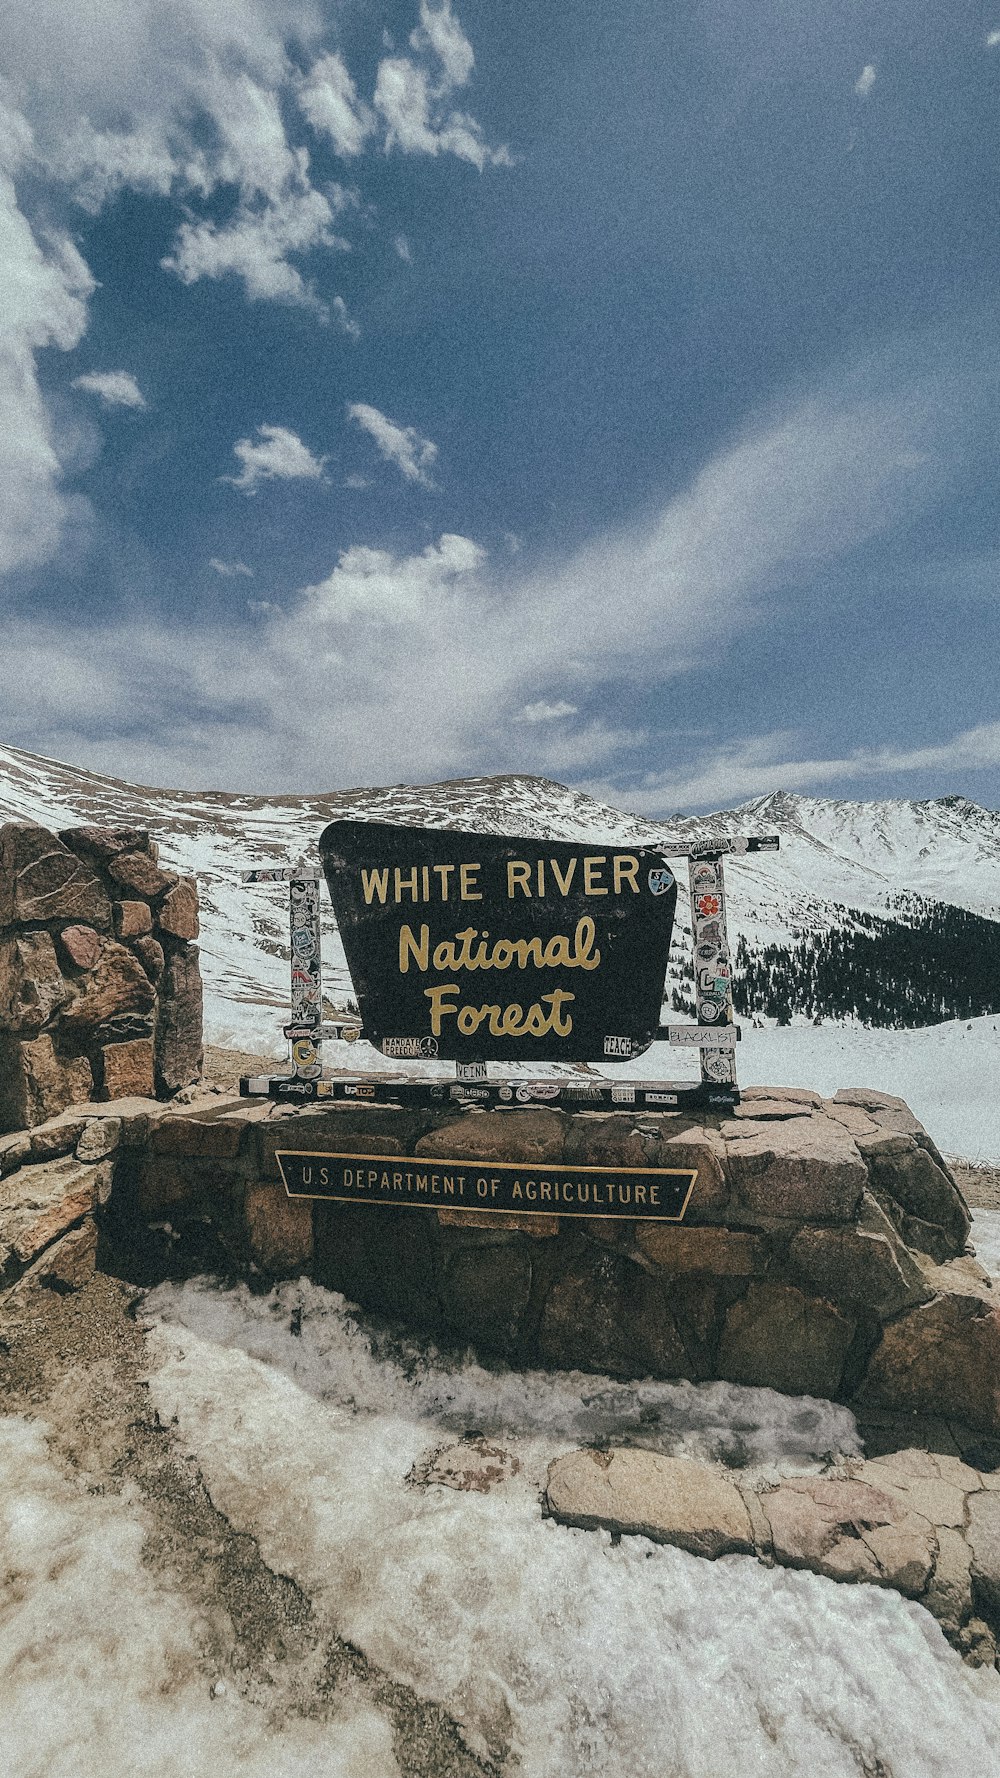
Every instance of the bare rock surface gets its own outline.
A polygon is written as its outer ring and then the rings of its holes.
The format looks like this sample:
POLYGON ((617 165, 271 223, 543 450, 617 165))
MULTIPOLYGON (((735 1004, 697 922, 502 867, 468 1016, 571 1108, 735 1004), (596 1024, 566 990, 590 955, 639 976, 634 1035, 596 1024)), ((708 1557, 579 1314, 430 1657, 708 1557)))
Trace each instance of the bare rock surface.
POLYGON ((604 1452, 593 1450, 578 1451, 556 1460, 550 1468, 546 1488, 546 1503, 550 1514, 566 1523, 592 1529, 601 1526, 671 1544, 695 1554, 714 1558, 732 1552, 751 1553, 754 1547, 748 1510, 737 1486, 720 1468, 639 1449, 621 1449, 604 1452))

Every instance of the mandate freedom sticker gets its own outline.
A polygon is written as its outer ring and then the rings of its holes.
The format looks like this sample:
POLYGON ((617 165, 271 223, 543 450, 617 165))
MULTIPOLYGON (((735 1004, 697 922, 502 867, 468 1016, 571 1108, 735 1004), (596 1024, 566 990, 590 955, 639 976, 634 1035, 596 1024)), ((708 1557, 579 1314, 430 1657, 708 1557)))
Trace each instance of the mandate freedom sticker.
POLYGON ((494 1162, 478 1167, 465 1160, 436 1159, 430 1167, 426 1157, 375 1156, 276 1150, 276 1157, 288 1197, 424 1208, 462 1208, 482 1212, 637 1218, 648 1220, 682 1221, 697 1175, 696 1168, 627 1169, 584 1166, 546 1169, 518 1162, 494 1162))

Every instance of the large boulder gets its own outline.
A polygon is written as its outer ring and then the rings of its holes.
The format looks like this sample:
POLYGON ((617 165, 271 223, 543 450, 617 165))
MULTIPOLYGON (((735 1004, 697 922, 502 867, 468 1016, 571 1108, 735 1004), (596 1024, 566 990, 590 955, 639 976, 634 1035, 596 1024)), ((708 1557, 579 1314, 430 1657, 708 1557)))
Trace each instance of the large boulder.
POLYGON ((110 901, 101 883, 87 865, 46 829, 37 824, 8 823, 0 827, 0 928, 18 922, 79 921, 106 931, 110 925, 110 901))

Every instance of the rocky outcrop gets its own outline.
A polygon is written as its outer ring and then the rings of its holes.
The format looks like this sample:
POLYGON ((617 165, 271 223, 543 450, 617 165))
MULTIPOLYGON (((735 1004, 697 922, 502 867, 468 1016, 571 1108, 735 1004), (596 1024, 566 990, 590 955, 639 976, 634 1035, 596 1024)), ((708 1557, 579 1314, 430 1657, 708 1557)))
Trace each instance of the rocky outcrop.
POLYGON ((34 1127, 75 1103, 136 1093, 168 1095, 198 1078, 201 1066, 201 987, 197 950, 191 943, 199 928, 195 881, 162 868, 147 834, 137 829, 82 827, 55 834, 33 823, 8 823, 0 828, 0 1131, 34 1127))
POLYGON ((628 1447, 606 1451, 587 1449, 561 1456, 549 1467, 544 1506, 550 1516, 568 1525, 645 1537, 709 1558, 732 1553, 748 1553, 769 1564, 806 1570, 840 1582, 863 1582, 893 1589, 920 1602, 936 1617, 948 1639, 976 1664, 995 1663, 1000 1632, 1000 1474, 978 1471, 958 1458, 907 1448, 873 1461, 851 1458, 827 1474, 791 1476, 771 1485, 711 1465, 628 1447))

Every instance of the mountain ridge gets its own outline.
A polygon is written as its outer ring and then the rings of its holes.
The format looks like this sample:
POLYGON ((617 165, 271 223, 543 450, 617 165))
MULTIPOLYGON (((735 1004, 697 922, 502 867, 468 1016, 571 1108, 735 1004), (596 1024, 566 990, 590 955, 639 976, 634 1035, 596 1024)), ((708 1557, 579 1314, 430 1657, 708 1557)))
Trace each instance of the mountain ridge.
MULTIPOLYGON (((503 774, 420 785, 373 786, 284 797, 221 791, 178 791, 140 785, 10 747, 0 747, 0 820, 33 820, 55 829, 79 823, 147 827, 160 846, 164 862, 199 878, 203 913, 202 950, 208 1033, 216 1039, 243 1035, 264 1008, 281 1009, 287 1002, 287 906, 281 888, 247 889, 238 878, 247 866, 293 862, 314 847, 324 824, 340 815, 535 837, 669 849, 719 835, 779 833, 781 850, 727 861, 731 937, 758 951, 767 945, 791 948, 805 937, 857 926, 857 913, 899 921, 901 896, 919 916, 942 904, 1000 922, 1000 815, 961 797, 864 803, 813 798, 786 791, 772 792, 728 810, 658 822, 610 807, 581 791, 530 774, 503 774)), ((334 1000, 351 992, 333 913, 324 905, 326 981, 334 1000)), ((677 919, 680 956, 689 925, 682 867, 677 919)))

